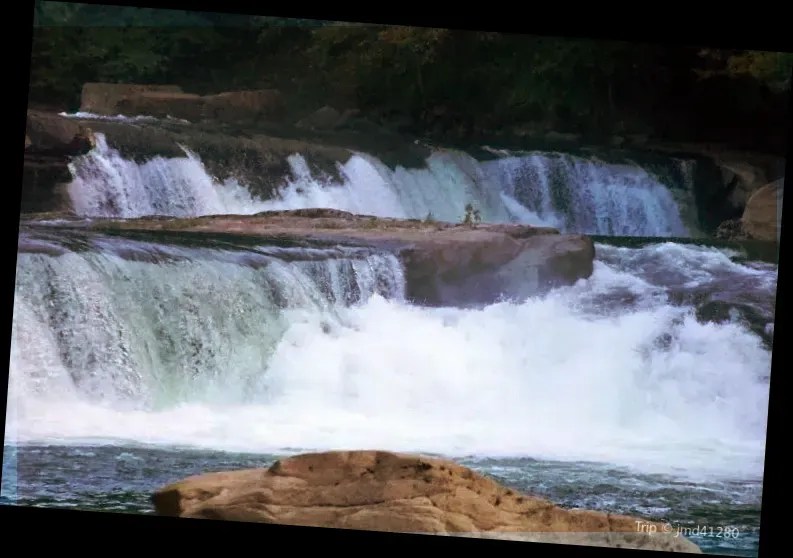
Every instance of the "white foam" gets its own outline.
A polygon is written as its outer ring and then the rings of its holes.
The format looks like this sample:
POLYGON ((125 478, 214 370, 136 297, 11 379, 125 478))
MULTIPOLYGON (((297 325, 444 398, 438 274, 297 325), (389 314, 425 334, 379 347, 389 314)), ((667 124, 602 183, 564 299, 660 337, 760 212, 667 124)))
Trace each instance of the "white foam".
MULTIPOLYGON (((142 318, 124 318, 118 307, 128 297, 127 312, 146 307, 143 297, 168 304, 169 285, 183 285, 171 293, 180 309, 172 318, 185 320, 182 334, 174 321, 169 338, 187 352, 195 335, 215 344, 214 360, 195 360, 195 374, 211 377, 211 399, 198 395, 174 397, 173 386, 158 410, 126 408, 111 397, 95 403, 68 395, 71 391, 46 389, 56 397, 35 395, 20 377, 48 373, 68 383, 68 376, 54 344, 55 331, 20 300, 15 311, 10 397, 16 394, 7 418, 7 439, 76 443, 102 438, 111 443, 136 442, 258 452, 319 449, 374 448, 450 455, 526 456, 567 460, 596 460, 636 467, 646 471, 759 478, 762 473, 767 408, 770 356, 757 338, 737 324, 703 325, 656 300, 635 311, 597 315, 580 310, 581 301, 615 287, 629 287, 638 293, 652 294, 653 286, 599 264, 592 279, 521 304, 495 304, 480 310, 423 309, 374 296, 360 306, 328 312, 306 305, 281 315, 271 341, 261 343, 249 328, 264 319, 252 270, 185 273, 185 267, 169 267, 170 278, 157 291, 135 279, 126 287, 115 278, 104 300, 115 299, 116 314, 106 310, 107 329, 88 324, 86 343, 96 346, 100 330, 113 337, 118 326, 127 326, 117 346, 128 351, 113 371, 112 359, 104 362, 117 377, 127 377, 124 363, 146 364, 162 339, 144 329, 142 318), (237 294, 221 294, 225 278, 234 282, 237 294), (665 349, 655 341, 665 332, 672 336, 665 349), (203 282, 207 285, 196 290, 189 285, 203 282)), ((147 381, 149 391, 164 389, 169 377, 159 374, 161 385, 147 381)), ((97 285, 83 301, 102 299, 97 285)))
POLYGON ((389 168, 373 156, 358 152, 338 167, 341 178, 338 182, 311 172, 307 161, 298 153, 287 158, 292 174, 277 185, 273 199, 261 200, 251 195, 250 190, 232 179, 219 184, 207 174, 199 157, 187 151, 184 158, 156 158, 141 165, 126 160, 108 146, 104 136, 97 134, 97 148, 72 165, 74 180, 68 189, 76 212, 84 216, 134 217, 153 214, 188 216, 212 214, 250 214, 266 210, 328 208, 384 217, 433 219, 450 222, 463 221, 468 203, 478 210, 483 222, 518 222, 588 233, 656 236, 689 235, 673 197, 665 187, 639 167, 606 164, 558 154, 532 153, 480 163, 465 153, 439 149, 428 158, 424 169, 389 168))

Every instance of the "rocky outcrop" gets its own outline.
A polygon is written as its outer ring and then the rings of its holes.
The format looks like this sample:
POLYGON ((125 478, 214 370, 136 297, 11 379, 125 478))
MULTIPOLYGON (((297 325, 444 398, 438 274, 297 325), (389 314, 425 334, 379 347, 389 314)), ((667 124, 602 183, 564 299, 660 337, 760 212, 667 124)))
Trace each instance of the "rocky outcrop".
POLYGON ((741 220, 741 228, 750 239, 778 242, 779 230, 781 218, 783 187, 783 178, 764 186, 757 190, 748 201, 741 220))
POLYGON ((325 209, 266 212, 251 216, 212 216, 188 219, 168 218, 94 221, 92 227, 99 230, 116 229, 146 231, 172 231, 253 236, 296 242, 343 244, 393 252, 401 259, 405 270, 408 298, 414 303, 428 306, 451 305, 461 306, 491 303, 503 297, 525 297, 542 293, 555 286, 568 285, 591 275, 595 253, 592 239, 581 235, 561 235, 556 229, 517 225, 467 225, 381 218, 325 209))
POLYGON ((112 116, 123 114, 118 104, 127 98, 144 93, 165 93, 176 94, 183 93, 181 87, 174 85, 117 84, 111 83, 85 83, 82 90, 80 111, 99 115, 112 116))
POLYGON ((228 122, 266 120, 275 121, 282 119, 285 106, 283 97, 278 90, 261 90, 226 92, 215 95, 211 95, 203 97, 204 104, 202 117, 207 120, 214 120, 228 122))
POLYGON ((715 235, 718 238, 733 241, 757 241, 778 243, 781 219, 784 177, 773 182, 756 189, 748 201, 741 217, 724 221, 717 229, 715 235))
POLYGON ((172 85, 161 86, 151 85, 88 83, 83 86, 81 111, 107 116, 119 115, 132 116, 144 115, 159 118, 170 117, 195 122, 206 120, 225 122, 268 120, 278 120, 282 115, 284 107, 283 98, 279 91, 270 89, 266 90, 233 91, 204 96, 183 92, 180 87, 172 85))
POLYGON ((158 515, 180 517, 380 531, 495 538, 695 553, 702 553, 694 543, 665 531, 662 525, 639 518, 584 510, 566 510, 542 499, 518 493, 453 462, 380 451, 340 451, 302 455, 278 461, 268 469, 245 470, 207 474, 189 478, 158 490, 152 497, 158 515))
POLYGON ((348 125, 354 119, 360 116, 360 111, 356 109, 350 109, 340 112, 334 108, 329 106, 324 106, 296 123, 296 127, 303 129, 320 130, 329 130, 338 129, 348 125))
POLYGON ((179 92, 143 92, 127 96, 118 100, 116 104, 117 114, 132 116, 144 115, 159 118, 173 118, 182 119, 192 122, 202 119, 204 110, 204 99, 198 95, 179 92))
POLYGON ((51 113, 29 110, 27 114, 27 119, 21 203, 21 211, 58 211, 66 208, 68 201, 65 196, 65 186, 71 179, 68 165, 72 157, 87 153, 96 143, 91 130, 77 122, 51 113))
POLYGON ((29 110, 27 114, 26 135, 26 152, 31 154, 61 156, 68 157, 86 153, 96 144, 90 129, 73 120, 51 113, 29 110))

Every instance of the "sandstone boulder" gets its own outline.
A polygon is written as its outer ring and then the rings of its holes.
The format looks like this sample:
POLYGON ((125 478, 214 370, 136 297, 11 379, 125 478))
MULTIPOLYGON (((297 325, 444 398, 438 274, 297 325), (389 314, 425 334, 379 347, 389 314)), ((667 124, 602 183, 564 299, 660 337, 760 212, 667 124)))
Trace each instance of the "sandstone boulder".
POLYGON ((284 102, 283 97, 278 90, 270 89, 258 90, 225 92, 204 97, 203 115, 205 119, 226 122, 231 122, 253 120, 278 120, 283 116, 284 102))
POLYGON ((146 92, 173 93, 181 93, 182 89, 175 85, 154 85, 99 83, 85 83, 82 90, 80 111, 101 115, 112 116, 123 114, 118 105, 120 100, 146 92))
POLYGON ((742 228, 748 237, 757 240, 778 241, 781 216, 783 188, 783 178, 758 189, 751 197, 747 203, 741 221, 742 228))
POLYGON ((592 511, 566 510, 542 499, 518 493, 453 462, 380 451, 337 451, 302 455, 278 461, 271 468, 207 474, 189 478, 158 490, 152 497, 158 515, 196 518, 382 531, 515 539, 521 540, 701 553, 700 549, 689 541, 664 532, 662 526, 636 518, 592 511), (642 532, 636 525, 655 525, 656 533, 642 532))
POLYGON ((143 92, 127 96, 118 100, 117 106, 120 113, 129 116, 145 115, 160 118, 172 117, 193 122, 200 120, 203 116, 204 106, 204 99, 199 95, 177 92, 143 92))

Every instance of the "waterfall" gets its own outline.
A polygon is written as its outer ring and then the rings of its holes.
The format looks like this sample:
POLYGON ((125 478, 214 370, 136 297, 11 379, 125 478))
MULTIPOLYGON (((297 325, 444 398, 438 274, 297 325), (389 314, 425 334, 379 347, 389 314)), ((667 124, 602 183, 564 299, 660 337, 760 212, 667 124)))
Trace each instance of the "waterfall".
POLYGON ((665 236, 688 236, 689 228, 683 223, 679 206, 669 189, 640 166, 633 164, 616 165, 569 155, 550 153, 528 153, 482 162, 462 152, 440 149, 427 158, 425 169, 390 168, 370 154, 358 153, 339 167, 340 182, 311 172, 303 155, 293 154, 288 160, 291 170, 271 200, 257 199, 235 179, 217 183, 206 171, 199 157, 185 148, 185 157, 171 158, 157 157, 141 164, 124 159, 99 133, 95 150, 72 163, 73 180, 68 189, 75 211, 82 216, 131 217, 162 215, 185 217, 218 214, 251 214, 266 210, 323 207, 385 217, 431 219, 460 223, 469 204, 478 210, 484 222, 506 223, 511 222, 556 227, 565 232, 612 235, 665 236))

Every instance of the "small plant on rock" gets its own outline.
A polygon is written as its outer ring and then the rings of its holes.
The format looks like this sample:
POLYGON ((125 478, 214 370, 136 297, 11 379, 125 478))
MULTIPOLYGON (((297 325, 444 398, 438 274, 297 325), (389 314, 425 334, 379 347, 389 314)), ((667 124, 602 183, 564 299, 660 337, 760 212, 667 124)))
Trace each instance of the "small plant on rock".
POLYGON ((471 203, 467 203, 465 207, 465 215, 463 220, 463 224, 470 225, 481 222, 481 214, 479 209, 475 209, 471 203))

